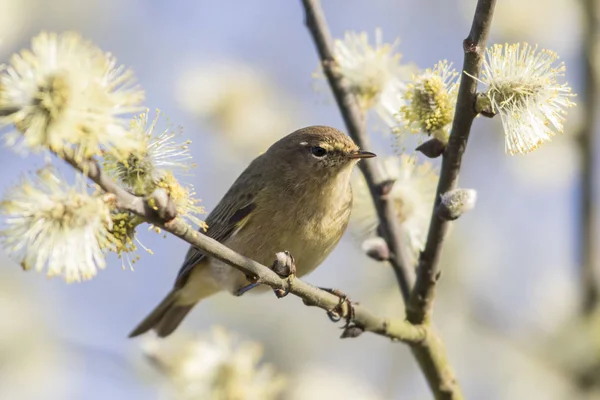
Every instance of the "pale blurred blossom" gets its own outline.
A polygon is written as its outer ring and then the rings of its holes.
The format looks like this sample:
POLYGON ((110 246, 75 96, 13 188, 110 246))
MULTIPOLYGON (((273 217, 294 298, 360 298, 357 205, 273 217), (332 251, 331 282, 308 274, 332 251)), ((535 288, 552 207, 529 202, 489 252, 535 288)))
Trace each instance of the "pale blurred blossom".
POLYGON ((286 97, 263 72, 247 64, 230 60, 223 60, 206 65, 191 66, 181 72, 177 81, 175 93, 177 101, 186 111, 212 126, 219 137, 225 139, 227 148, 236 152, 242 152, 251 159, 267 149, 273 142, 298 128, 291 111, 297 111, 291 100, 286 97))
POLYGON ((277 399, 285 385, 285 379, 270 365, 260 363, 262 348, 258 343, 250 342, 241 343, 231 334, 219 327, 212 329, 210 337, 202 337, 190 338, 174 337, 168 340, 150 339, 143 344, 146 355, 168 379, 172 386, 173 392, 169 398, 180 400, 210 399, 215 400, 262 400, 277 399))
POLYGON ((29 3, 30 12, 37 20, 37 25, 41 25, 44 23, 38 21, 52 21, 53 25, 64 27, 72 27, 90 32, 90 31, 97 32, 104 37, 114 35, 119 38, 114 27, 119 26, 115 14, 127 15, 132 10, 139 10, 143 5, 142 0, 128 0, 124 2, 121 0, 92 0, 88 1, 74 0, 52 0, 51 7, 48 6, 47 0, 15 0, 21 3, 29 3))
MULTIPOLYGON (((398 38, 392 44, 384 43, 381 29, 377 28, 375 32, 374 43, 370 43, 368 34, 364 32, 346 32, 343 38, 334 40, 334 55, 337 69, 347 80, 351 91, 356 97, 361 108, 366 111, 372 111, 377 117, 378 123, 372 124, 376 128, 382 127, 387 131, 394 122, 394 115, 398 113, 403 103, 402 92, 406 86, 404 81, 410 78, 411 74, 415 69, 413 64, 400 64, 402 55, 397 50, 400 42, 398 38)), ((330 93, 323 71, 320 67, 314 75, 317 90, 321 91, 321 86, 330 93)))
POLYGON ((363 110, 373 109, 383 122, 388 126, 393 123, 394 116, 399 110, 402 103, 401 93, 405 87, 404 81, 410 77, 411 66, 407 66, 400 63, 401 55, 397 50, 399 39, 397 39, 391 44, 384 43, 381 29, 376 29, 373 46, 369 42, 369 38, 366 32, 346 32, 344 38, 335 40, 334 45, 334 56, 339 73, 347 79, 352 93, 356 95, 360 105, 363 110))
POLYGON ((48 300, 38 296, 36 291, 32 291, 30 285, 24 286, 7 271, 11 262, 0 254, 0 267, 4 270, 0 277, 0 314, 6 323, 0 324, 0 385, 1 389, 0 398, 30 400, 43 399, 62 399, 69 398, 69 389, 73 387, 66 373, 69 356, 45 321, 51 310, 48 300))
MULTIPOLYGON (((508 42, 525 41, 536 43, 542 43, 546 46, 550 46, 564 56, 574 55, 578 50, 578 44, 581 40, 582 31, 581 16, 581 2, 572 0, 552 0, 551 8, 546 0, 505 0, 496 4, 494 11, 493 23, 491 25, 491 36, 508 42)), ((465 18, 471 22, 475 5, 471 0, 462 0, 462 4, 465 18)))
POLYGON ((376 390, 355 376, 347 375, 335 369, 328 369, 324 367, 316 365, 311 365, 294 374, 294 378, 287 397, 288 400, 319 400, 323 399, 332 400, 382 400, 385 398, 378 394, 376 390))
MULTIPOLYGON (((402 225, 410 251, 415 261, 418 254, 424 247, 437 186, 438 177, 431 163, 425 162, 418 164, 414 158, 406 155, 402 155, 398 157, 389 157, 383 161, 383 174, 385 178, 395 180, 390 196, 393 201, 397 216, 402 225)), ((379 222, 370 193, 362 175, 356 174, 353 184, 354 194, 353 209, 351 219, 351 228, 359 238, 364 239, 376 235, 379 222)))
POLYGON ((120 25, 115 19, 115 14, 127 15, 128 10, 136 10, 140 7, 141 0, 128 0, 124 2, 120 0, 92 0, 88 1, 74 0, 29 0, 0 0, 0 55, 5 55, 7 51, 12 51, 17 44, 26 37, 30 35, 30 28, 38 26, 45 26, 49 29, 55 27, 82 30, 93 37, 101 37, 105 39, 112 36, 118 40, 120 36, 115 27, 120 25), (106 28, 111 25, 111 29, 106 28))
POLYGON ((16 0, 0 0, 0 55, 4 54, 8 50, 20 39, 24 32, 26 27, 30 22, 33 17, 29 2, 26 0, 14 1, 16 0))

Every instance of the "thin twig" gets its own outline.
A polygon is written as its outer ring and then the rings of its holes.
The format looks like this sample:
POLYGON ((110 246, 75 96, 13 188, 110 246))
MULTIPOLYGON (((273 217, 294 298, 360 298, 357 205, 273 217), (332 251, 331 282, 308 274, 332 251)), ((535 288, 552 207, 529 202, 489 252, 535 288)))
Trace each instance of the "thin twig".
MULTIPOLYGON (((319 1, 303 0, 305 10, 306 24, 310 31, 319 55, 322 67, 334 95, 348 131, 349 135, 361 149, 366 150, 370 149, 370 141, 366 131, 364 114, 360 108, 356 99, 349 89, 348 84, 341 74, 336 70, 331 36, 323 13, 320 6, 319 1)), ((408 248, 404 244, 404 237, 393 204, 386 195, 390 184, 382 177, 375 160, 364 160, 359 165, 370 191, 380 222, 380 235, 386 242, 390 251, 389 261, 393 268, 401 291, 405 301, 407 301, 414 281, 414 267, 409 261, 408 248)))
POLYGON ((441 195, 456 187, 464 151, 465 151, 473 120, 476 116, 475 107, 477 91, 477 82, 475 78, 479 76, 494 8, 496 0, 479 0, 477 4, 471 30, 468 37, 463 41, 464 55, 463 69, 451 134, 448 145, 444 153, 436 197, 425 248, 421 254, 417 271, 417 279, 407 309, 407 318, 412 322, 418 324, 425 322, 430 318, 432 310, 436 284, 440 275, 439 262, 444 239, 450 222, 438 218, 435 211, 441 201, 441 195))
MULTIPOLYGON (((425 249, 421 254, 417 271, 417 279, 406 309, 408 321, 417 324, 427 324, 431 317, 436 284, 440 276, 439 260, 444 239, 450 222, 437 218, 436 210, 441 200, 441 195, 456 187, 462 160, 462 156, 465 151, 472 123, 476 115, 475 106, 477 95, 477 80, 473 78, 479 76, 488 35, 496 0, 478 0, 471 29, 468 37, 463 42, 464 55, 463 68, 464 73, 461 79, 452 130, 448 145, 443 155, 441 171, 425 249)), ((436 356, 443 353, 437 346, 443 349, 441 343, 434 342, 433 346, 422 349, 412 346, 413 351, 430 383, 439 382, 443 393, 437 398, 452 399, 461 397, 458 386, 446 360, 439 360, 436 356), (447 372, 440 369, 446 366, 447 372)))
MULTIPOLYGON (((78 170, 83 172, 106 192, 114 194, 119 208, 132 213, 176 236, 198 249, 207 255, 228 264, 249 276, 255 277, 257 282, 295 295, 311 306, 315 306, 327 311, 340 309, 340 297, 315 287, 298 279, 291 281, 278 275, 267 267, 239 254, 213 239, 194 230, 187 224, 178 218, 166 221, 159 217, 168 213, 156 207, 151 207, 146 200, 129 193, 118 185, 104 173, 95 161, 88 161, 80 162, 68 154, 62 154, 61 158, 78 170)), ((399 319, 394 320, 378 317, 364 307, 354 303, 350 306, 354 308, 352 326, 387 337, 395 341, 400 341, 408 343, 419 343, 426 340, 429 333, 427 327, 414 325, 399 319)), ((341 306, 342 314, 346 315, 349 311, 347 302, 341 306)), ((166 209, 173 208, 168 204, 157 206, 166 209)))
POLYGON ((595 152, 595 142, 594 137, 596 113, 598 97, 597 93, 598 81, 597 76, 598 72, 596 64, 598 44, 597 13, 597 0, 583 0, 584 10, 584 30, 582 48, 583 80, 581 87, 583 92, 583 125, 578 138, 582 162, 579 220, 579 261, 581 266, 582 312, 585 316, 593 313, 600 299, 600 292, 598 274, 598 264, 595 253, 595 247, 598 242, 594 222, 597 215, 593 198, 595 177, 593 161, 595 152))
MULTIPOLYGON (((306 17, 306 24, 311 34, 320 57, 321 63, 346 125, 349 134, 361 148, 368 148, 369 143, 365 128, 364 114, 358 105, 355 97, 351 94, 346 81, 336 70, 331 37, 319 0, 303 0, 306 17)), ((386 183, 382 181, 375 164, 372 160, 371 162, 362 163, 362 171, 369 186, 378 214, 381 226, 382 235, 394 255, 392 262, 401 290, 405 296, 412 280, 411 265, 405 261, 407 248, 403 245, 402 240, 401 228, 391 203, 384 196, 386 183)), ((442 341, 431 327, 425 341, 410 344, 412 351, 419 364, 436 399, 462 399, 463 395, 450 365, 442 341)))

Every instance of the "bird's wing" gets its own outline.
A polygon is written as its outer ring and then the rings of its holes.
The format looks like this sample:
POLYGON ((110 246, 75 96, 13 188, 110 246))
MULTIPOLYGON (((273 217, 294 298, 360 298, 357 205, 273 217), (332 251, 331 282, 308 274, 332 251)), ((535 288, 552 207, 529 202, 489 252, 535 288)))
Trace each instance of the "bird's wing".
MULTIPOLYGON (((209 215, 206 221, 208 229, 200 232, 222 243, 226 241, 235 231, 247 223, 256 207, 255 199, 257 195, 263 187, 263 181, 260 176, 251 173, 250 166, 236 181, 217 206, 209 215), (227 198, 226 202, 223 200, 227 198)), ((178 274, 175 284, 176 289, 184 286, 193 268, 201 262, 206 256, 198 249, 194 247, 190 247, 183 264, 178 274)))

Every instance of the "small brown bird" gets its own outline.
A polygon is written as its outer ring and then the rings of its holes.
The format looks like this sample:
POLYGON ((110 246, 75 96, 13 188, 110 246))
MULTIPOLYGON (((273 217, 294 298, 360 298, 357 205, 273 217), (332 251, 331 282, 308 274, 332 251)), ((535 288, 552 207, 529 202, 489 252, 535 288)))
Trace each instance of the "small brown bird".
MULTIPOLYGON (((312 126, 295 131, 276 142, 263 154, 256 158, 237 179, 207 219, 208 228, 205 234, 245 256, 265 265, 271 265, 277 252, 288 251, 294 256, 297 276, 303 276, 313 271, 329 254, 338 243, 348 224, 352 202, 350 179, 352 170, 359 159, 374 157, 373 153, 361 151, 350 138, 334 128, 323 126, 312 126)), ((154 329, 161 338, 172 333, 197 302, 225 289, 235 295, 250 284, 245 275, 231 266, 206 256, 191 246, 178 275, 174 287, 166 297, 128 336, 134 337, 154 329)))

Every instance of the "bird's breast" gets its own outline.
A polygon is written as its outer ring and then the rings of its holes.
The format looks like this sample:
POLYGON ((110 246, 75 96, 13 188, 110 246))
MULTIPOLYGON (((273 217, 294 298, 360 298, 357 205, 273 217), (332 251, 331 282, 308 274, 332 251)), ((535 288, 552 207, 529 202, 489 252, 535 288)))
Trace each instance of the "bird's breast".
MULTIPOLYGON (((352 200, 351 188, 347 186, 339 193, 323 193, 298 195, 295 201, 281 201, 277 204, 263 204, 255 209, 246 224, 225 242, 227 246, 240 253, 269 267, 275 259, 275 253, 287 250, 294 256, 298 276, 303 276, 313 271, 330 254, 341 238, 348 224, 352 200), (332 195, 340 197, 325 198, 332 195), (281 205, 288 204, 287 208, 281 205)), ((224 265, 215 265, 214 270, 216 279, 230 291, 234 291, 248 283, 243 274, 224 265)))

